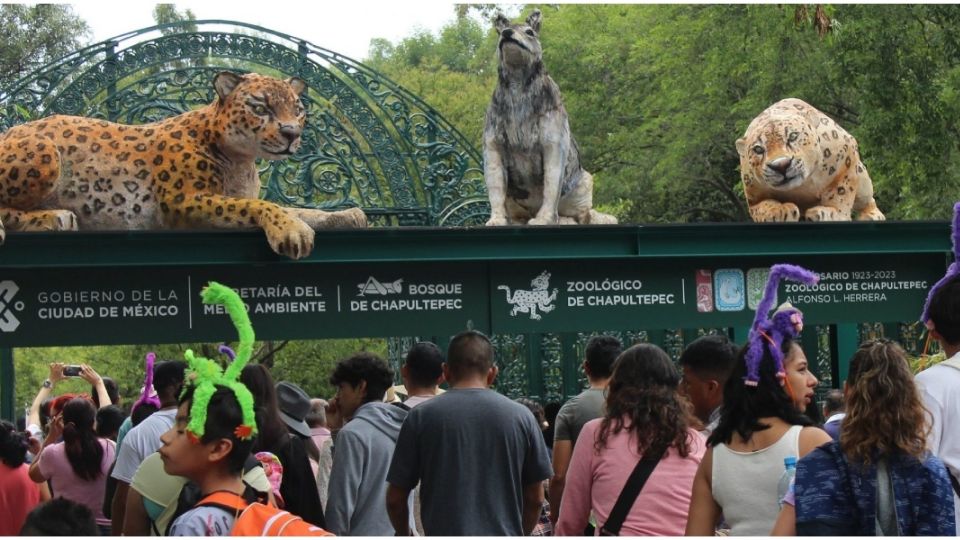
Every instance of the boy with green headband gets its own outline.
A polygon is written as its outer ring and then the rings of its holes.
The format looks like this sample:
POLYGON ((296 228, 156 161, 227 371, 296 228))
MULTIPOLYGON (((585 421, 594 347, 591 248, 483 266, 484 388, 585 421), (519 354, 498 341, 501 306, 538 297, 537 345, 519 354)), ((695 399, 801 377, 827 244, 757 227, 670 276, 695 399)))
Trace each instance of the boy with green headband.
MULTIPOLYGON (((242 477, 244 463, 250 455, 257 430, 251 393, 237 378, 251 356, 254 334, 241 299, 233 290, 212 281, 202 292, 203 303, 224 305, 239 333, 239 345, 236 357, 225 370, 212 360, 195 356, 191 350, 184 352, 190 367, 188 378, 191 382, 181 398, 174 426, 160 437, 163 446, 159 450, 166 474, 185 477, 197 483, 204 497, 220 491, 242 496, 244 492, 242 477)), ((175 519, 170 531, 173 536, 212 536, 229 535, 239 512, 212 505, 198 505, 175 519)))
MULTIPOLYGON (((206 419, 202 436, 198 437, 189 427, 194 419, 193 410, 199 391, 197 387, 189 387, 180 404, 174 426, 160 438, 163 444, 159 451, 166 472, 171 475, 183 476, 197 483, 204 497, 214 492, 225 491, 242 496, 245 488, 242 478, 244 462, 251 452, 253 437, 239 438, 236 427, 242 424, 243 416, 240 405, 233 391, 227 387, 217 385, 206 407, 206 419)), ((215 506, 197 506, 178 517, 171 527, 170 533, 174 536, 215 536, 230 535, 237 514, 215 506)))

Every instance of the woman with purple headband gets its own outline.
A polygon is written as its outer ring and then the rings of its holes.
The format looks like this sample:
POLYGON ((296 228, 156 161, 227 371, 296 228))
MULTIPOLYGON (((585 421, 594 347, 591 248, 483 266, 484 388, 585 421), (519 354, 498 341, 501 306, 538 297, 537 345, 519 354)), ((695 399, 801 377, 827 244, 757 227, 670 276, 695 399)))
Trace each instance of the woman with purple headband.
POLYGON ((769 318, 780 280, 784 278, 809 284, 816 283, 816 275, 800 267, 774 264, 749 336, 725 388, 720 423, 708 440, 708 449, 695 476, 686 535, 712 536, 722 518, 735 536, 768 535, 779 513, 778 482, 785 469, 784 458, 791 456, 799 458, 832 438, 803 414, 813 398, 818 379, 810 372, 804 352, 796 340, 802 328, 802 312, 785 303, 769 318))
POLYGON ((952 492, 947 471, 942 461, 927 451, 927 414, 909 366, 907 354, 897 343, 884 339, 865 342, 850 360, 849 372, 843 388, 847 413, 842 423, 839 441, 832 441, 816 449, 798 463, 794 491, 784 498, 785 503, 772 535, 806 536, 952 536, 956 532, 952 492))
POLYGON ((132 406, 130 415, 132 426, 136 426, 149 416, 161 408, 160 401, 153 386, 153 371, 156 359, 156 353, 150 352, 145 355, 145 379, 141 391, 141 395, 138 399, 132 406))

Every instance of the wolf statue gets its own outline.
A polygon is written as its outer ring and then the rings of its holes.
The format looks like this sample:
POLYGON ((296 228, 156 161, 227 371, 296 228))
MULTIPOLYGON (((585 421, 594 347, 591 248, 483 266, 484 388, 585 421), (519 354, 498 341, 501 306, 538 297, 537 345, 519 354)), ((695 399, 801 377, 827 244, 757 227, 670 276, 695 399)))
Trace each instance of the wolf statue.
POLYGON ((491 210, 488 226, 514 224, 544 225, 557 224, 616 224, 616 217, 592 210, 593 177, 581 167, 578 147, 570 131, 568 116, 562 103, 559 88, 547 73, 542 58, 542 49, 538 38, 541 25, 541 13, 537 9, 521 24, 513 24, 500 13, 494 22, 500 36, 498 47, 498 82, 486 114, 483 138, 484 174, 491 210))

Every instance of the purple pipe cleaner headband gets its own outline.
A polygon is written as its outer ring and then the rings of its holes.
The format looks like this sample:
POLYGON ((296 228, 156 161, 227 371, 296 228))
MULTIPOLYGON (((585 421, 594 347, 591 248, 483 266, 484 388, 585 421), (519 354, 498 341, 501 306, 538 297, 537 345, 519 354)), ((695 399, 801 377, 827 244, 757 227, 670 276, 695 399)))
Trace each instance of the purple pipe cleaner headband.
POLYGON ((960 201, 954 204, 954 215, 952 225, 952 234, 951 234, 954 262, 950 264, 945 274, 930 290, 926 299, 920 320, 924 323, 928 322, 930 317, 929 310, 931 301, 935 294, 941 289, 944 284, 960 274, 960 252, 957 251, 960 246, 960 201))
POLYGON ((222 354, 226 355, 231 362, 235 359, 236 355, 234 351, 230 347, 225 344, 218 345, 218 351, 222 354))
POLYGON ((156 356, 154 352, 148 352, 145 357, 145 379, 142 393, 139 399, 135 402, 131 408, 131 413, 140 405, 145 404, 154 405, 158 410, 161 406, 159 399, 155 394, 151 395, 153 388, 153 372, 156 356))
POLYGON ((759 367, 763 357, 763 351, 765 346, 775 361, 776 373, 782 384, 785 378, 783 363, 782 345, 785 338, 796 339, 803 327, 802 312, 786 303, 775 312, 772 318, 767 317, 776 300, 777 289, 782 278, 811 285, 818 282, 817 275, 799 266, 784 264, 772 265, 770 274, 764 289, 763 296, 758 306, 753 324, 749 335, 745 357, 747 372, 744 383, 748 386, 757 386, 760 380, 759 367))

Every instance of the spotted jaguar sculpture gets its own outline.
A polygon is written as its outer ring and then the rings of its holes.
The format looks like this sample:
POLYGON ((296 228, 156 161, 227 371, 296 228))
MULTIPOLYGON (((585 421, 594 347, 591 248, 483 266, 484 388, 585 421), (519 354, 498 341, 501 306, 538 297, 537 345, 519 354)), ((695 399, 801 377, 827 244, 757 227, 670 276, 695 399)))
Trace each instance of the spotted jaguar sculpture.
POLYGON ((259 199, 261 183, 254 159, 280 160, 289 157, 299 149, 307 115, 299 96, 307 87, 301 79, 281 80, 256 74, 219 73, 213 81, 217 97, 210 105, 149 125, 123 125, 91 118, 57 115, 15 126, 0 136, 0 244, 5 238, 5 230, 24 231, 57 230, 114 230, 180 228, 262 228, 273 251, 295 259, 307 256, 313 249, 314 229, 366 226, 366 216, 360 208, 331 212, 312 209, 283 207, 259 199))
POLYGON ((857 141, 831 118, 800 99, 788 98, 773 104, 750 123, 743 137, 735 141, 740 160, 742 182, 751 217, 755 222, 810 221, 850 221, 855 213, 858 220, 884 220, 885 216, 878 208, 873 196, 873 184, 866 167, 861 161, 857 141))

